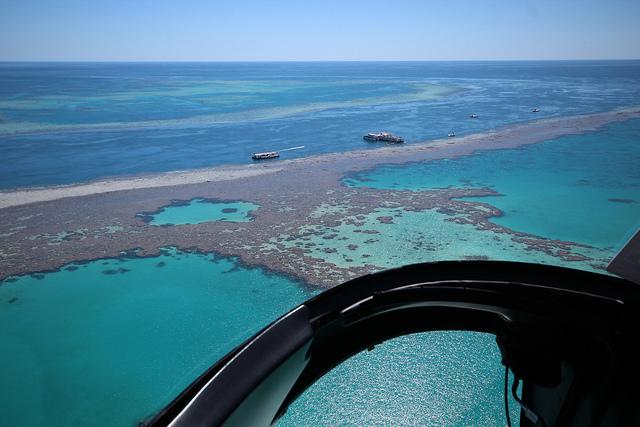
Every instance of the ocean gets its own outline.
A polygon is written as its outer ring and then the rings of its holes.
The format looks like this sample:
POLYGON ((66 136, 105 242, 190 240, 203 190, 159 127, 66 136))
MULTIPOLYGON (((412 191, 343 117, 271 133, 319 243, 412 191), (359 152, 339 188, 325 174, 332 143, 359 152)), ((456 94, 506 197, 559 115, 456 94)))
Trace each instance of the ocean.
MULTIPOLYGON (((377 147, 362 141, 362 134, 383 129, 403 136, 409 145, 444 136, 452 129, 460 137, 542 118, 570 116, 636 106, 640 95, 640 61, 545 61, 535 62, 316 63, 0 63, 0 189, 69 184, 99 179, 250 162, 251 152, 304 145, 303 149, 282 152, 283 159, 377 147)), ((24 426, 45 425, 132 426, 152 416, 213 362, 275 318, 321 291, 316 285, 246 264, 238 258, 175 248, 169 242, 159 255, 140 257, 125 252, 119 257, 101 257, 97 242, 95 259, 66 263, 58 269, 8 277, 0 285, 0 425, 24 426)), ((635 119, 514 149, 494 150, 443 160, 381 166, 343 176, 346 187, 419 192, 436 188, 490 188, 499 195, 469 198, 499 208, 502 214, 489 220, 514 231, 587 245, 590 257, 609 260, 640 222, 640 120, 635 119)), ((354 357, 317 383, 292 405, 280 425, 504 425, 503 370, 494 337, 486 334, 451 331, 400 337, 354 357)), ((594 270, 592 262, 570 262, 513 242, 510 237, 447 220, 447 214, 433 210, 413 211, 381 206, 370 212, 327 227, 310 218, 308 228, 282 242, 287 257, 306 244, 311 256, 340 268, 355 264, 383 269, 414 262, 472 257, 541 262, 594 270), (375 233, 377 252, 367 250, 371 235, 356 234, 356 220, 375 233), (317 230, 337 237, 325 240, 317 230)), ((196 199, 143 215, 155 229, 226 220, 239 229, 263 208, 248 201, 211 201, 196 199)), ((50 236, 52 257, 58 244, 75 244, 62 236, 50 236)), ((46 205, 34 205, 32 215, 47 215, 46 205)), ((0 229, 3 239, 15 231, 0 229)))
POLYGON ((304 145, 304 149, 282 153, 284 159, 364 148, 362 134, 383 129, 402 135, 409 144, 444 136, 453 129, 459 136, 538 118, 583 114, 634 105, 640 97, 640 61, 547 61, 539 62, 226 63, 0 63, 0 155, 5 165, 0 171, 0 189, 73 183, 115 176, 189 169, 233 163, 248 164, 252 153, 304 145), (479 114, 477 120, 468 120, 471 113, 479 114), (540 113, 531 113, 533 107, 540 107, 540 113))

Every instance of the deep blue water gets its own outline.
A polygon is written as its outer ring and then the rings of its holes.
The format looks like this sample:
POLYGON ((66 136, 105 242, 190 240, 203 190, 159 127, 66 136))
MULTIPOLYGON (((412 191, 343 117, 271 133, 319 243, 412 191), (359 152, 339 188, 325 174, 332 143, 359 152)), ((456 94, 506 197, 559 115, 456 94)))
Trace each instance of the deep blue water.
POLYGON ((251 152, 305 145, 304 149, 283 153, 283 158, 364 148, 362 133, 377 130, 388 130, 403 135, 409 143, 442 136, 452 129, 462 135, 535 118, 602 111, 636 104, 640 98, 640 61, 546 61, 536 62, 248 63, 0 63, 0 155, 4 161, 0 174, 0 188, 72 183, 116 175, 188 169, 230 163, 248 163, 251 152), (471 111, 480 115, 478 120, 468 120, 471 111), (535 115, 529 110, 537 105, 542 111, 535 115))

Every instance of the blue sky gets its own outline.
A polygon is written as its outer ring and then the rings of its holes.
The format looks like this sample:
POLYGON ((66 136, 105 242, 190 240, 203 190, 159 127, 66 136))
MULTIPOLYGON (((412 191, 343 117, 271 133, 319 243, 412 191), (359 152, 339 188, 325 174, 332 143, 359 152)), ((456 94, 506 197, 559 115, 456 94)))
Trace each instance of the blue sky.
POLYGON ((528 59, 640 59, 640 0, 392 0, 386 1, 342 0, 290 1, 250 0, 211 1, 199 0, 0 0, 0 60, 202 61, 357 60, 457 60, 528 59))

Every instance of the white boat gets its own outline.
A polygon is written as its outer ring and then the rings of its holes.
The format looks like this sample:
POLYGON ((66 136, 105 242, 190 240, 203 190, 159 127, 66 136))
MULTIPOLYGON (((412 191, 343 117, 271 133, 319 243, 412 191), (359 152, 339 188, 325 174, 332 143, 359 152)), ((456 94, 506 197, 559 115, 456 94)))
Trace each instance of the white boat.
POLYGON ((478 117, 478 115, 474 113, 471 113, 469 117, 473 119, 479 118, 478 117))
POLYGON ((536 107, 537 108, 533 108, 532 111, 534 113, 536 113, 540 111, 540 109, 536 107))
POLYGON ((449 132, 447 136, 450 137, 455 137, 455 135, 456 137, 455 132, 451 131, 452 132, 449 132))
POLYGON ((260 160, 277 158, 280 156, 278 151, 272 151, 270 152, 253 153, 252 158, 254 160, 260 160))

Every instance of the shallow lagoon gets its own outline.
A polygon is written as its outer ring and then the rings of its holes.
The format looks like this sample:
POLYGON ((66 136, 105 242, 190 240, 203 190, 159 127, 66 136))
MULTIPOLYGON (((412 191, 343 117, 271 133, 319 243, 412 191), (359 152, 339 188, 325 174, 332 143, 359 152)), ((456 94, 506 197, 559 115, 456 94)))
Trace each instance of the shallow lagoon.
POLYGON ((406 189, 416 191, 454 186, 475 187, 490 187, 502 195, 469 199, 489 203, 501 209, 505 215, 490 220, 509 228, 549 238, 578 242, 602 248, 616 248, 621 246, 640 223, 640 120, 630 120, 626 122, 612 124, 592 133, 568 136, 516 149, 481 152, 476 155, 400 166, 385 166, 351 176, 344 181, 346 185, 388 189, 406 189))
POLYGON ((175 202, 168 206, 161 208, 156 212, 140 214, 138 215, 152 225, 158 226, 175 225, 194 224, 217 221, 226 222, 247 222, 252 220, 251 213, 260 207, 253 203, 241 201, 216 201, 198 198, 185 202, 175 202))
POLYGON ((263 326, 311 296, 312 290, 289 279, 237 264, 234 260, 167 249, 158 257, 109 259, 67 265, 59 271, 7 279, 0 283, 0 379, 0 426, 132 426, 162 408, 210 365, 263 326))
MULTIPOLYGON (((313 295, 315 291, 291 280, 256 269, 246 268, 232 260, 199 253, 166 249, 160 256, 143 258, 127 257, 70 264, 57 271, 10 278, 0 283, 0 337, 4 351, 0 353, 1 399, 0 424, 16 426, 55 426, 78 425, 114 426, 133 425, 157 412, 209 366, 236 345, 280 315, 313 295)), ((493 337, 487 334, 443 332, 399 338, 360 355, 340 367, 307 392, 282 421, 281 425, 333 425, 342 420, 378 424, 398 415, 407 424, 435 425, 473 419, 494 424, 501 422, 503 415, 501 394, 502 372, 498 350, 493 337), (403 400, 389 406, 387 393, 395 393, 403 400), (467 350, 473 350, 474 358, 467 358, 467 350)))
MULTIPOLYGON (((346 217, 334 227, 327 227, 320 225, 311 225, 301 228, 300 234, 309 234, 308 237, 281 235, 281 244, 288 248, 295 247, 308 251, 308 255, 343 268, 362 265, 373 265, 380 269, 392 268, 408 264, 448 260, 485 258, 495 260, 517 261, 561 265, 593 271, 592 261, 586 262, 576 261, 569 263, 540 251, 529 250, 524 244, 514 241, 509 234, 477 230, 472 224, 461 224, 448 220, 452 217, 434 210, 416 211, 406 211, 401 208, 379 208, 370 214, 357 217, 346 217)), ((593 248, 577 248, 576 252, 605 263, 616 253, 610 251, 593 248)), ((274 244, 278 238, 273 238, 270 244, 274 244)))

